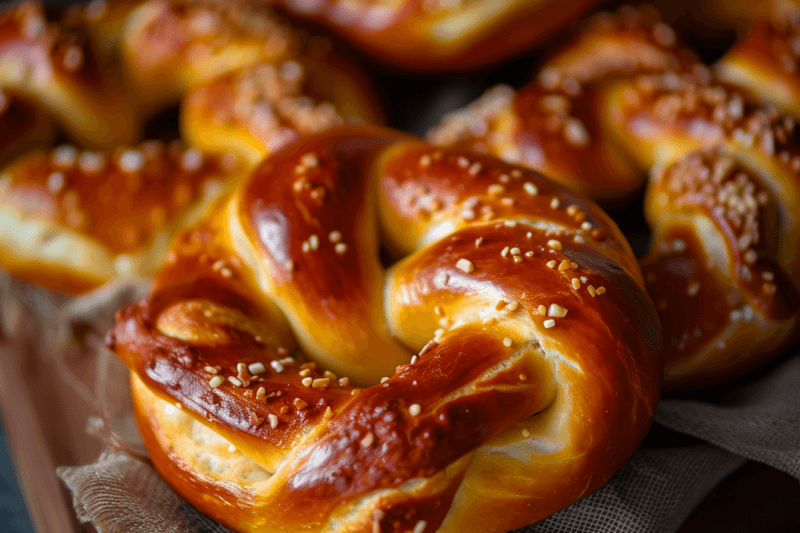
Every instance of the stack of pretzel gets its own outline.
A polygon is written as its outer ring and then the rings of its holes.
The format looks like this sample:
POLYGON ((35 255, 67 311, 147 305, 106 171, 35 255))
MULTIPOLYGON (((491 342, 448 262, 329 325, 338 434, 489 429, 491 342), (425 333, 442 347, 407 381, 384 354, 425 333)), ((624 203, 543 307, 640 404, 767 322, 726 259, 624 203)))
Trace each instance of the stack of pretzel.
POLYGON ((380 60, 421 70, 485 66, 520 52, 595 6, 593 1, 407 1, 291 0, 250 4, 199 0, 95 1, 54 15, 35 2, 20 3, 0 13, 0 120, 5 125, 0 180, 0 267, 23 281, 75 295, 120 276, 157 274, 150 295, 120 311, 106 343, 130 369, 135 413, 153 465, 181 496, 212 518, 240 532, 502 532, 538 521, 602 486, 633 454, 651 425, 661 387, 698 387, 730 379, 774 357, 797 338, 800 218, 793 210, 800 193, 800 154, 795 125, 799 18, 781 2, 772 19, 759 21, 714 67, 704 65, 652 8, 631 8, 595 15, 544 62, 533 83, 519 91, 501 85, 433 128, 426 141, 378 125, 382 113, 366 76, 337 43, 305 25, 322 25, 380 60), (653 231, 650 252, 638 262, 617 225, 599 206, 627 203, 644 188, 646 217, 653 231), (145 140, 146 125, 179 104, 181 141, 145 140))

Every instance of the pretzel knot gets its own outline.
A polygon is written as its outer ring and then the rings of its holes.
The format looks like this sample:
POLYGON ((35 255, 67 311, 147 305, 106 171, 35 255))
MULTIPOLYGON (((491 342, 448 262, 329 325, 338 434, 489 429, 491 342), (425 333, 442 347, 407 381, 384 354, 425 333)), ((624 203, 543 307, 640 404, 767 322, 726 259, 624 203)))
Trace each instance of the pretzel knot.
POLYGON ((797 114, 794 39, 800 32, 800 24, 795 19, 776 26, 761 21, 711 69, 703 63, 650 8, 622 7, 615 13, 598 13, 563 47, 546 60, 535 81, 517 92, 506 86, 495 87, 467 107, 448 116, 428 136, 436 144, 490 153, 541 171, 558 182, 610 204, 632 198, 650 169, 653 173, 645 191, 645 214, 653 233, 649 253, 641 260, 649 294, 659 311, 665 342, 665 388, 703 387, 736 377, 776 356, 797 339, 800 328, 800 247, 800 220, 794 208, 800 197, 800 139, 795 118, 777 110, 797 114))
POLYGON ((645 294, 636 261, 615 224, 596 205, 537 174, 490 157, 434 147, 417 139, 379 128, 344 126, 303 139, 262 163, 237 189, 218 212, 178 238, 150 296, 122 311, 107 341, 131 369, 137 417, 154 463, 166 480, 201 511, 239 531, 504 531, 539 520, 601 486, 633 453, 652 421, 660 385, 660 333, 656 312, 645 294))

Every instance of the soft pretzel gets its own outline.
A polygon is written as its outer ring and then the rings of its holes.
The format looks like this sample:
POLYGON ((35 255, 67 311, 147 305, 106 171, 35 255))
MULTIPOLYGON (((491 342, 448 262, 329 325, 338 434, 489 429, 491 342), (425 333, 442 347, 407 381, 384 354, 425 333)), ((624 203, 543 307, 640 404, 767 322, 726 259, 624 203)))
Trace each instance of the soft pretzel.
POLYGON ((301 139, 263 162, 212 216, 177 239, 149 297, 122 310, 106 342, 130 369, 137 419, 155 467, 184 498, 211 517, 241 532, 330 531, 501 532, 539 520, 600 487, 633 452, 652 422, 661 378, 660 336, 656 313, 643 289, 637 263, 618 228, 595 204, 531 171, 486 156, 434 146, 390 130, 347 125, 301 139), (403 258, 385 271, 378 254, 380 244, 403 258))
POLYGON ((800 105, 797 100, 800 95, 800 79, 798 59, 800 55, 800 10, 788 19, 774 20, 757 20, 751 24, 741 39, 737 41, 715 65, 715 71, 719 78, 742 88, 753 99, 767 100, 795 117, 800 116, 800 105))
POLYGON ((134 147, 123 147, 108 153, 77 150, 73 145, 62 145, 52 150, 36 150, 22 157, 5 168, 0 178, 0 266, 17 278, 68 294, 78 293, 120 276, 150 275, 162 261, 171 238, 178 228, 197 219, 223 191, 230 178, 243 170, 234 156, 207 156, 195 148, 189 149, 176 142, 166 146, 159 141, 149 141, 134 147))
POLYGON ((224 181, 243 170, 234 156, 242 156, 251 163, 299 136, 353 120, 380 121, 379 107, 366 77, 324 37, 299 35, 267 9, 199 1, 145 2, 138 6, 124 0, 118 4, 94 3, 60 17, 58 22, 47 21, 41 2, 24 2, 0 14, 0 27, 12 33, 0 35, 0 59, 13 66, 36 65, 17 80, 12 69, 0 72, 0 80, 16 80, 2 95, 2 120, 8 131, 3 163, 32 148, 44 148, 17 161, 5 171, 0 246, 5 253, 0 265, 18 278, 67 293, 81 292, 121 275, 149 275, 162 260, 166 245, 180 225, 197 218, 220 191, 212 186, 209 197, 202 194, 205 180, 224 181), (182 111, 183 135, 193 149, 176 144, 168 150, 155 141, 133 147, 125 141, 139 137, 139 120, 189 89, 182 111), (114 147, 98 152, 83 152, 71 145, 45 153, 55 128, 42 109, 56 116, 71 136, 82 141, 79 145, 114 147), (130 78, 118 67, 120 54, 129 61, 150 60, 154 69, 138 71, 151 77, 136 91, 129 89, 130 78), (183 44, 155 54, 158 42, 146 45, 131 36, 163 35, 183 44), (213 47, 217 50, 198 72, 192 71, 192 51, 213 47), (270 45, 278 42, 288 60, 271 64, 270 45), (175 74, 165 96, 157 80, 166 73, 175 74), (55 67, 74 60, 74 72, 59 72, 55 67), (226 112, 233 123, 221 124, 214 121, 226 112), (161 18, 144 24, 154 11, 161 18), (95 101, 96 90, 109 90, 95 101))
POLYGON ((134 9, 127 18, 119 45, 126 74, 130 84, 145 101, 157 108, 179 101, 182 95, 197 85, 260 61, 279 63, 296 57, 300 50, 300 42, 290 26, 270 9, 251 6, 242 2, 221 2, 198 0, 146 0, 134 9))
POLYGON ((661 316, 666 348, 665 381, 670 388, 704 385, 737 376, 782 352, 795 338, 798 324, 797 259, 797 236, 800 231, 796 216, 773 190, 781 188, 780 177, 758 172, 719 148, 692 154, 653 176, 646 194, 646 214, 654 233, 651 250, 641 261, 649 292, 661 316))
POLYGON ((0 85, 24 96, 58 120, 72 138, 89 147, 110 147, 135 141, 140 135, 140 121, 131 92, 114 65, 105 63, 87 44, 87 34, 78 28, 72 28, 47 20, 41 2, 25 1, 0 10, 0 85))
POLYGON ((377 58, 406 70, 423 71, 449 71, 480 67, 494 64, 526 50, 586 13, 597 4, 597 0, 481 0, 467 2, 448 0, 393 0, 389 2, 336 0, 280 0, 272 3, 280 5, 293 14, 324 24, 336 33, 377 58))
POLYGON ((182 135, 188 142, 204 150, 234 152, 256 164, 269 153, 298 135, 323 129, 348 120, 381 122, 380 107, 369 80, 354 62, 346 57, 329 38, 300 31, 266 7, 240 2, 218 2, 210 0, 146 0, 129 13, 119 44, 127 78, 148 107, 161 108, 182 99, 182 135))
POLYGON ((604 13, 594 16, 568 45, 548 60, 535 81, 518 92, 504 86, 496 87, 465 109, 449 115, 427 135, 432 142, 445 146, 457 146, 497 155, 510 162, 517 162, 540 171, 561 183, 607 204, 619 203, 630 198, 643 184, 646 174, 617 143, 607 141, 613 116, 609 111, 608 89, 617 79, 626 79, 634 73, 659 73, 687 68, 697 62, 693 55, 677 43, 674 31, 658 19, 658 14, 652 10, 625 8, 615 15, 604 13))
POLYGON ((194 89, 184 98, 181 111, 182 135, 192 145, 211 152, 227 151, 235 154, 255 165, 266 156, 300 136, 325 130, 335 125, 356 121, 372 123, 380 123, 379 107, 373 95, 364 88, 370 86, 349 63, 331 53, 319 59, 306 56, 303 60, 289 60, 279 64, 261 62, 217 78, 194 89))
MULTIPOLYGON (((216 2, 212 0, 160 0, 138 1, 120 0, 112 2, 93 2, 76 10, 69 10, 55 21, 47 19, 41 1, 27 1, 5 9, 0 16, 0 86, 7 87, 58 119, 68 135, 83 147, 109 149, 141 140, 142 123, 166 107, 179 102, 187 92, 204 85, 225 85, 219 78, 261 65, 280 65, 290 61, 300 62, 305 70, 304 84, 293 89, 293 96, 329 100, 344 117, 373 122, 381 120, 379 106, 367 77, 326 38, 299 31, 268 8, 251 6, 242 2, 216 2)), ((223 145, 214 151, 227 151, 223 145)))
POLYGON ((778 354, 797 334, 797 287, 800 282, 800 260, 797 243, 800 232, 792 207, 800 200, 800 155, 794 120, 769 108, 752 105, 747 93, 729 84, 717 82, 712 73, 676 40, 675 33, 647 9, 622 8, 616 15, 600 14, 546 62, 535 82, 517 93, 509 88, 494 89, 471 107, 450 117, 429 135, 435 142, 492 152, 546 172, 556 180, 606 201, 622 198, 636 190, 646 169, 658 167, 647 190, 646 213, 654 232, 650 253, 642 264, 651 281, 646 287, 658 306, 667 349, 665 387, 700 386, 731 378, 778 354))

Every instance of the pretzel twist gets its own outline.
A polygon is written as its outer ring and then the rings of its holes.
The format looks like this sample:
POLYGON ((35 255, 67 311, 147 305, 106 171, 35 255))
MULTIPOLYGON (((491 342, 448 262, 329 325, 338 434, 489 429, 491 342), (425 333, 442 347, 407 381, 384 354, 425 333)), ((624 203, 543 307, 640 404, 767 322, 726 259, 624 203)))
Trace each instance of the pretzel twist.
MULTIPOLYGON (((798 288, 800 269, 797 242, 800 230, 794 208, 800 198, 800 151, 794 119, 765 106, 754 105, 747 95, 758 90, 757 75, 747 75, 745 58, 764 65, 759 72, 774 73, 767 61, 754 60, 769 46, 778 57, 791 41, 787 32, 755 47, 752 35, 734 48, 715 69, 732 82, 751 79, 748 92, 716 80, 711 71, 677 40, 674 32, 649 9, 622 8, 617 14, 599 14, 563 49, 547 60, 536 81, 516 94, 509 88, 494 89, 468 108, 449 117, 428 135, 436 144, 469 148, 497 154, 539 170, 561 182, 612 204, 626 198, 640 187, 645 169, 654 169, 645 197, 646 216, 654 232, 650 254, 642 260, 650 294, 658 306, 667 347, 665 384, 669 387, 701 386, 733 377, 780 353, 797 336, 798 288)), ((781 90, 781 84, 767 81, 774 89, 767 97, 781 90)), ((778 102, 791 111, 787 98, 778 102)))
POLYGON ((117 67, 107 63, 88 46, 86 32, 47 20, 41 2, 25 1, 4 9, 0 15, 0 86, 25 97, 52 116, 56 117, 68 133, 80 142, 91 147, 109 147, 136 141, 140 134, 141 120, 135 108, 135 102, 117 67))
POLYGON ((169 483, 201 511, 239 531, 476 531, 503 531, 536 521, 599 487, 633 452, 652 421, 660 385, 660 337, 655 312, 643 289, 637 264, 615 224, 592 203, 532 172, 483 156, 441 149, 391 131, 347 126, 302 139, 261 164, 216 213, 176 242, 150 296, 122 311, 107 342, 131 369, 138 421, 155 465, 169 483), (385 271, 379 258, 379 238, 386 248, 404 258, 385 271), (492 471, 516 472, 498 479, 492 471))
POLYGON ((46 147, 55 135, 55 120, 80 146, 103 147, 99 150, 81 150, 71 145, 62 145, 50 155, 34 150, 3 170, 0 189, 0 263, 12 276, 70 294, 91 289, 118 276, 151 275, 162 261, 169 242, 182 225, 196 220, 243 169, 236 156, 251 165, 300 136, 352 121, 380 122, 379 106, 364 75, 326 37, 302 35, 268 9, 192 0, 94 3, 50 21, 40 2, 23 2, 0 13, 0 64, 0 85, 9 84, 2 94, 0 119, 10 133, 4 137, 3 163, 27 150, 46 147), (189 146, 174 145, 168 149, 160 142, 130 143, 141 136, 141 119, 182 98, 181 130, 189 146))

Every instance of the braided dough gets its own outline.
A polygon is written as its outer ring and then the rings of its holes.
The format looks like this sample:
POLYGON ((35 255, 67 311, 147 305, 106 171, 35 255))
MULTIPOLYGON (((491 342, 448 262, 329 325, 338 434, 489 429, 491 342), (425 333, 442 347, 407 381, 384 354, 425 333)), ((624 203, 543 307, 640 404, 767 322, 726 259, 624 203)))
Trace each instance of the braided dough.
POLYGON ((795 117, 800 116, 800 105, 797 100, 800 93, 800 76, 797 71, 800 54, 800 44, 797 40, 800 35, 800 11, 796 11, 788 17, 775 20, 758 20, 751 24, 741 39, 737 41, 715 65, 715 71, 719 78, 741 88, 750 97, 757 100, 767 100, 795 117))
POLYGON ((0 82, 9 85, 0 95, 0 122, 6 129, 3 163, 25 151, 49 145, 56 132, 56 123, 82 147, 104 146, 103 150, 81 150, 71 145, 28 153, 4 169, 0 178, 0 265, 17 278, 70 294, 86 291, 118 276, 151 275, 163 260, 166 249, 178 228, 199 218, 222 192, 230 179, 297 137, 353 121, 380 122, 379 104, 364 73, 340 54, 328 38, 301 34, 268 9, 189 0, 170 2, 94 3, 49 21, 40 2, 23 2, 0 13, 0 63, 0 82), (141 119, 182 98, 181 131, 189 146, 148 141, 135 146, 128 141, 139 138, 141 119), (173 44, 162 49, 164 38, 173 44))
POLYGON ((149 297, 123 310, 107 341, 131 370, 137 417, 154 464, 174 488, 201 511, 238 531, 505 531, 541 519, 601 486, 632 454, 652 421, 659 391, 661 340, 655 310, 643 290, 639 268, 618 228, 596 205, 534 173, 489 157, 436 147, 389 130, 348 126, 304 138, 263 162, 212 216, 177 239, 149 297), (379 258, 379 245, 404 258, 386 270, 379 258))
POLYGON ((69 135, 87 147, 108 148, 136 141, 140 137, 141 119, 135 108, 136 100, 121 75, 118 66, 107 62, 87 44, 87 34, 80 29, 47 20, 41 2, 25 1, 3 9, 0 13, 0 85, 25 97, 52 116, 56 117, 69 135))
MULTIPOLYGON (((629 197, 639 189, 646 169, 654 169, 645 196, 645 214, 654 232, 649 255, 641 260, 649 292, 659 311, 667 349, 665 387, 698 387, 732 378, 777 355, 797 337, 800 273, 798 218, 794 208, 800 200, 800 144, 794 119, 746 97, 769 84, 763 95, 769 98, 783 86, 776 82, 772 62, 761 59, 767 46, 777 55, 792 45, 787 34, 772 34, 766 45, 751 35, 735 47, 715 68, 730 81, 750 80, 747 92, 715 79, 713 73, 676 39, 674 32, 649 9, 622 8, 617 14, 599 13, 561 50, 548 59, 534 83, 517 93, 507 87, 496 87, 466 109, 448 117, 428 135, 438 145, 464 147, 495 154, 545 172, 558 181, 612 204, 629 197)), ((778 104, 791 110, 788 96, 778 104)))

